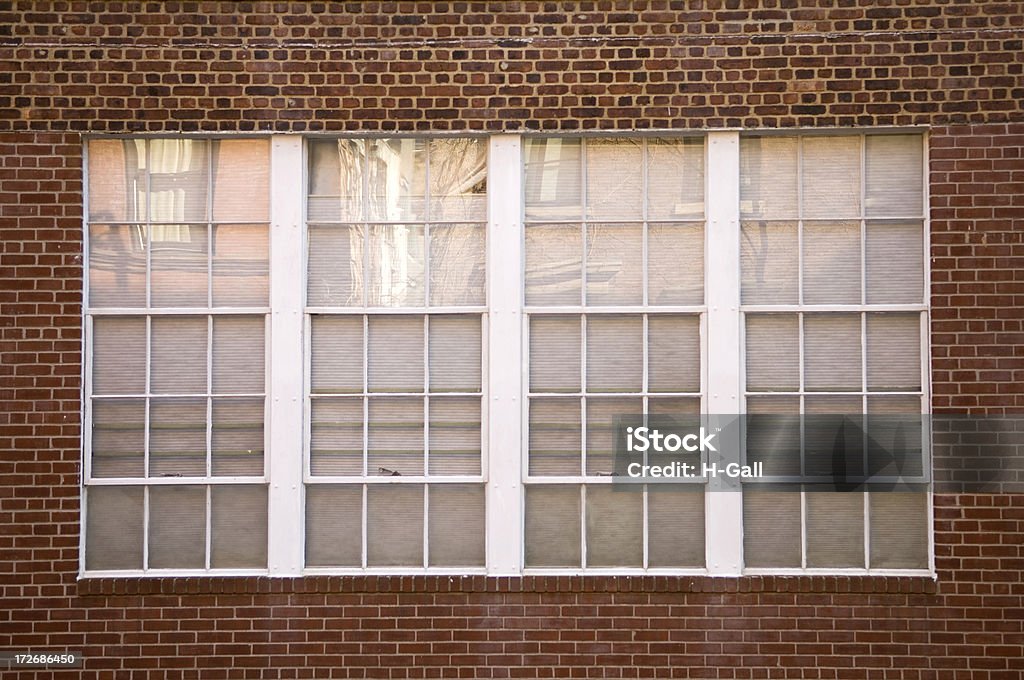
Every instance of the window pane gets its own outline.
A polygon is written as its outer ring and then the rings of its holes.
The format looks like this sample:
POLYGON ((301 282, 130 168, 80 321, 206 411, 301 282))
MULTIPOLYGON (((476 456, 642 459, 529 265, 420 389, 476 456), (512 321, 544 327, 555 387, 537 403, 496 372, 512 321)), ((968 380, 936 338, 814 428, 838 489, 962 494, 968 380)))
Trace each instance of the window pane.
POLYGON ((607 485, 592 485, 586 487, 587 567, 641 567, 643 563, 643 495, 640 491, 624 492, 607 485))
POLYGON ((211 462, 213 475, 234 476, 257 476, 263 474, 264 451, 264 399, 214 399, 212 403, 211 462))
POLYGON ((453 224, 449 225, 434 225, 430 227, 430 304, 435 306, 466 305, 482 305, 485 301, 485 226, 476 224, 463 225, 453 224))
POLYGON ((799 389, 799 335, 798 316, 794 314, 747 314, 746 318, 746 390, 754 392, 795 391, 799 389))
POLYGON ((811 492, 806 494, 807 522, 807 567, 864 567, 864 494, 851 492, 811 492))
POLYGON ((153 394, 205 394, 207 390, 207 317, 168 316, 151 318, 151 368, 150 389, 153 394))
POLYGON ((529 475, 579 475, 581 468, 581 450, 582 446, 581 405, 578 398, 535 398, 530 400, 529 409, 529 475))
POLYGON ((357 221, 365 218, 364 211, 363 188, 365 160, 363 140, 308 140, 308 150, 310 162, 309 175, 309 195, 307 205, 307 213, 310 221, 338 222, 357 221))
POLYGON ((742 226, 741 252, 742 303, 747 304, 796 304, 798 300, 798 243, 797 224, 793 222, 744 222, 742 226))
POLYGON ((212 487, 211 500, 211 568, 262 569, 267 568, 267 487, 260 485, 226 485, 212 487))
POLYGON ((366 140, 369 196, 369 220, 389 222, 420 221, 425 220, 426 173, 426 143, 424 139, 402 138, 398 139, 380 139, 366 140))
POLYGON ((639 398, 628 399, 616 398, 587 398, 586 403, 586 475, 612 475, 615 471, 615 418, 625 416, 635 416, 643 414, 643 401, 639 398))
POLYGON ((429 317, 429 346, 430 392, 477 392, 481 390, 482 337, 481 332, 481 318, 477 316, 436 315, 429 317))
POLYGON ((312 475, 361 475, 363 471, 363 450, 364 446, 363 431, 364 411, 363 398, 325 399, 319 398, 311 400, 311 417, 310 470, 312 475))
POLYGON ((918 221, 912 222, 868 221, 866 225, 866 269, 867 303, 872 304, 921 304, 924 300, 924 283, 923 224, 918 221))
MULTIPOLYGON (((839 219, 860 217, 861 213, 861 165, 860 161, 861 151, 860 136, 808 136, 803 139, 803 163, 802 167, 803 189, 803 218, 839 219)), ((775 185, 769 184, 771 191, 775 185)))
POLYGON ((700 138, 678 139, 647 139, 647 220, 672 220, 697 218, 704 215, 704 140, 700 138))
POLYGON ((127 225, 92 224, 89 228, 89 303, 91 307, 145 307, 146 301, 146 235, 144 226, 127 225))
POLYGON ((920 314, 880 314, 867 314, 867 371, 868 389, 876 391, 919 391, 921 387, 921 323, 920 314))
POLYGON ((425 302, 425 291, 424 270, 425 265, 424 230, 422 226, 406 225, 370 225, 368 306, 423 306, 425 302))
POLYGON ((799 491, 767 491, 745 488, 743 492, 743 503, 744 525, 743 529, 744 549, 744 562, 747 567, 759 568, 780 567, 801 567, 801 495, 799 491))
POLYGON ((429 475, 481 475, 481 405, 479 397, 461 398, 431 397, 429 405, 429 475))
POLYGON ((648 224, 648 303, 652 305, 702 305, 704 300, 704 224, 648 224), (685 262, 685 266, 680 266, 680 262, 685 262))
POLYGON ((307 304, 315 306, 361 306, 364 301, 364 227, 360 225, 336 226, 318 226, 310 225, 307 232, 308 246, 307 267, 308 271, 307 304))
POLYGON ((270 141, 266 139, 226 139, 213 142, 213 220, 218 221, 244 222, 251 221, 265 222, 269 220, 270 172, 270 141))
POLYGON ((746 218, 784 219, 797 217, 798 184, 797 137, 742 137, 740 143, 740 161, 741 165, 740 194, 741 215, 746 218))
POLYGON ((143 399, 93 399, 91 404, 92 418, 91 444, 92 450, 91 477, 142 477, 144 472, 145 404, 143 399))
POLYGON ((761 462, 765 476, 796 476, 802 474, 801 457, 801 431, 800 398, 796 396, 749 396, 746 401, 746 411, 749 416, 747 421, 745 457, 747 464, 761 462))
POLYGON ((530 316, 530 390, 534 392, 575 392, 580 390, 581 382, 581 317, 574 315, 568 316, 530 316))
POLYGON ((206 221, 208 217, 207 196, 209 185, 208 155, 209 142, 205 140, 185 139, 151 139, 149 143, 149 191, 150 219, 154 222, 206 221))
POLYGON ((587 390, 594 392, 638 392, 642 391, 643 369, 643 318, 639 315, 589 315, 586 320, 587 346, 587 390))
POLYGON ((484 488, 482 484, 437 484, 429 486, 429 566, 483 566, 485 562, 484 488))
POLYGON ((869 494, 870 512, 870 568, 910 568, 923 569, 928 567, 928 495, 923 492, 886 492, 869 494))
POLYGON ((862 390, 860 316, 855 314, 809 314, 804 316, 805 390, 814 391, 857 391, 862 390))
POLYGON ((648 566, 653 568, 676 567, 703 567, 705 563, 705 497, 701 489, 660 489, 655 485, 648 485, 648 566))
POLYGON ((588 305, 638 305, 643 303, 642 224, 593 224, 587 226, 587 259, 586 268, 588 305))
POLYGON ((204 476, 206 472, 206 447, 207 404, 206 399, 153 399, 150 403, 150 477, 184 476, 204 476))
POLYGON ((150 226, 151 268, 151 306, 156 307, 206 307, 208 303, 208 230, 205 225, 189 224, 155 224, 150 226))
POLYGON ((423 316, 371 316, 368 320, 368 390, 376 392, 422 392, 424 388, 424 335, 423 316))
POLYGON ((678 315, 649 315, 648 320, 648 390, 652 392, 699 392, 701 383, 701 357, 699 317, 695 315, 682 316, 678 315))
POLYGON ((143 565, 144 508, 143 501, 143 486, 91 486, 86 489, 87 499, 86 526, 86 570, 142 569, 143 565))
POLYGON ((213 380, 212 385, 214 393, 260 393, 264 391, 265 366, 265 321, 263 316, 218 316, 213 318, 212 359, 213 380))
POLYGON ((268 228, 263 225, 214 225, 214 246, 212 264, 212 287, 213 305, 219 307, 246 306, 267 306, 269 302, 269 258, 268 228))
POLYGON ((149 543, 148 552, 150 568, 182 568, 205 569, 206 539, 206 496, 207 490, 205 486, 154 486, 149 488, 149 543))
POLYGON ((360 316, 322 316, 318 315, 311 318, 311 369, 310 376, 312 393, 317 394, 344 393, 361 393, 363 389, 363 350, 364 318, 360 316))
POLYGON ((424 475, 424 470, 424 412, 423 400, 416 398, 371 398, 369 402, 368 421, 368 471, 370 475, 424 475))
POLYGON ((484 221, 487 215, 487 166, 488 144, 487 139, 473 138, 441 138, 430 140, 428 146, 431 202, 430 207, 430 220, 484 221))
POLYGON ((88 200, 90 221, 109 222, 144 222, 146 218, 146 160, 145 139, 128 140, 90 140, 88 144, 88 200))
POLYGON ((582 215, 582 189, 581 144, 580 139, 542 139, 526 138, 523 145, 525 164, 524 191, 526 220, 567 219, 579 219, 582 215))
POLYGON ((643 152, 641 139, 597 137, 586 140, 587 218, 594 220, 640 220, 643 216, 643 152))
POLYGON ((146 369, 146 319, 142 317, 93 317, 92 366, 92 394, 115 394, 128 395, 145 393, 146 369))
POLYGON ((525 229, 525 257, 526 261, 525 282, 526 305, 580 305, 582 286, 582 234, 580 225, 528 225, 525 229))
POLYGON ((423 540, 424 506, 422 485, 392 484, 374 484, 367 487, 367 566, 423 566, 423 540))
POLYGON ((866 137, 866 211, 869 216, 921 216, 923 212, 923 136, 916 135, 870 135, 866 137))
POLYGON ((305 529, 305 558, 307 567, 360 567, 362 559, 362 487, 357 485, 307 485, 306 490, 305 529))
POLYGON ((860 225, 856 222, 805 222, 803 236, 804 275, 803 282, 803 303, 808 304, 857 304, 861 302, 861 242, 860 225))
POLYGON ((525 567, 579 567, 581 563, 581 531, 580 490, 578 486, 566 486, 537 485, 525 487, 525 567))

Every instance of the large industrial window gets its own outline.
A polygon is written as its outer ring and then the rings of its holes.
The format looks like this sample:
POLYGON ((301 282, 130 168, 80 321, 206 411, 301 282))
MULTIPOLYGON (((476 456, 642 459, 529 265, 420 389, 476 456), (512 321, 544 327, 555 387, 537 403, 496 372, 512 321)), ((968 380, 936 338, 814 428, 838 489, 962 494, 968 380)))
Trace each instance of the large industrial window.
MULTIPOLYGON (((615 485, 616 417, 639 414, 918 414, 928 410, 926 211, 922 134, 903 132, 774 135, 720 131, 689 135, 545 137, 501 134, 484 137, 95 139, 88 144, 83 574, 165 573, 650 573, 918 573, 930 569, 930 499, 926 485, 885 492, 816 491, 803 484, 817 461, 814 436, 800 427, 789 443, 792 455, 766 457, 765 477, 728 491, 701 480, 622 491, 615 485)), ((756 436, 734 451, 738 462, 756 462, 764 453, 756 436)))

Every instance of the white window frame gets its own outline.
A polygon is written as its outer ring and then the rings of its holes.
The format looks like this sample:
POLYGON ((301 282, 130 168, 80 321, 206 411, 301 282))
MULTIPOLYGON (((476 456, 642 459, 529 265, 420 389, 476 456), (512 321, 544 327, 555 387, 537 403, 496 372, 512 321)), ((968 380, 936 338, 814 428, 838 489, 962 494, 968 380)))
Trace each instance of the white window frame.
MULTIPOLYGON (((486 225, 486 311, 482 313, 484 366, 482 419, 484 454, 481 464, 485 496, 485 568, 305 568, 305 489, 309 444, 306 419, 309 345, 305 302, 306 244, 306 138, 298 134, 271 134, 270 291, 267 358, 264 476, 256 478, 187 478, 186 483, 262 482, 268 486, 268 569, 86 571, 85 563, 86 492, 91 485, 183 483, 181 479, 91 479, 91 332, 93 315, 127 313, 150 316, 163 310, 88 308, 88 195, 83 213, 83 361, 82 440, 83 462, 79 577, 217 575, 292 577, 315 573, 364 574, 483 573, 494 576, 533 574, 702 574, 734 577, 744 574, 935 575, 932 494, 928 492, 928 569, 752 569, 743 567, 743 493, 714 493, 710 482, 705 494, 705 569, 586 568, 532 569, 524 568, 524 500, 526 475, 528 358, 525 346, 527 310, 525 304, 523 134, 502 133, 488 135, 488 213, 486 225)), ((702 412, 724 414, 745 412, 743 315, 748 309, 740 304, 739 129, 705 131, 705 305, 678 309, 700 314, 702 412)), ((928 286, 930 279, 927 138, 925 134, 923 242, 925 301, 921 306, 922 410, 927 413, 931 392, 928 286)), ((188 309, 195 315, 231 312, 231 308, 204 309, 188 309)), ((857 305, 855 311, 886 311, 883 305, 857 305)), ((804 311, 760 305, 748 311, 804 311)), ((843 130, 835 134, 875 133, 883 129, 843 130)), ((923 128, 898 128, 892 132, 923 133, 923 128)), ((798 135, 808 131, 797 129, 783 133, 798 135)), ((86 139, 85 168, 88 173, 88 143, 86 139)), ((354 478, 345 482, 362 484, 365 480, 354 478)))

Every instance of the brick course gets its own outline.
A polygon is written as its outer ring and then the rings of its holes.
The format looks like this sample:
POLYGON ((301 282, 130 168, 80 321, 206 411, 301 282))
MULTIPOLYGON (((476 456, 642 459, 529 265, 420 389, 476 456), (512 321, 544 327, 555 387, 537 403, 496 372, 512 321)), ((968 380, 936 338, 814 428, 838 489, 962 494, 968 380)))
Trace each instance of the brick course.
POLYGON ((82 245, 82 135, 109 132, 566 130, 885 125, 929 125, 931 207, 933 407, 939 413, 1024 414, 1024 4, 954 0, 707 2, 0 2, 0 546, 0 649, 81 649, 89 658, 85 671, 39 672, 38 677, 381 677, 605 677, 1015 679, 1024 669, 1024 497, 1005 494, 935 497, 936 579, 886 577, 523 577, 400 577, 102 579, 78 582, 82 245))

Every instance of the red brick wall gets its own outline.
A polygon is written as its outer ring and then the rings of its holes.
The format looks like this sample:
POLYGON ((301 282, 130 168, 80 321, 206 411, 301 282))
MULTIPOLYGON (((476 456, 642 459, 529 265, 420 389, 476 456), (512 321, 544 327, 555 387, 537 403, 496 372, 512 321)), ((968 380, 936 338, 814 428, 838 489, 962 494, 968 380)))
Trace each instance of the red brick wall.
POLYGON ((917 124, 930 125, 934 410, 947 412, 1024 413, 1024 159, 1024 4, 958 0, 708 2, 387 2, 380 3, 0 2, 0 649, 81 649, 89 657, 84 677, 257 677, 626 677, 1020 679, 1024 660, 1024 496, 937 496, 935 536, 938 580, 870 577, 620 578, 385 578, 76 580, 79 536, 82 133, 131 131, 619 129, 917 124))

